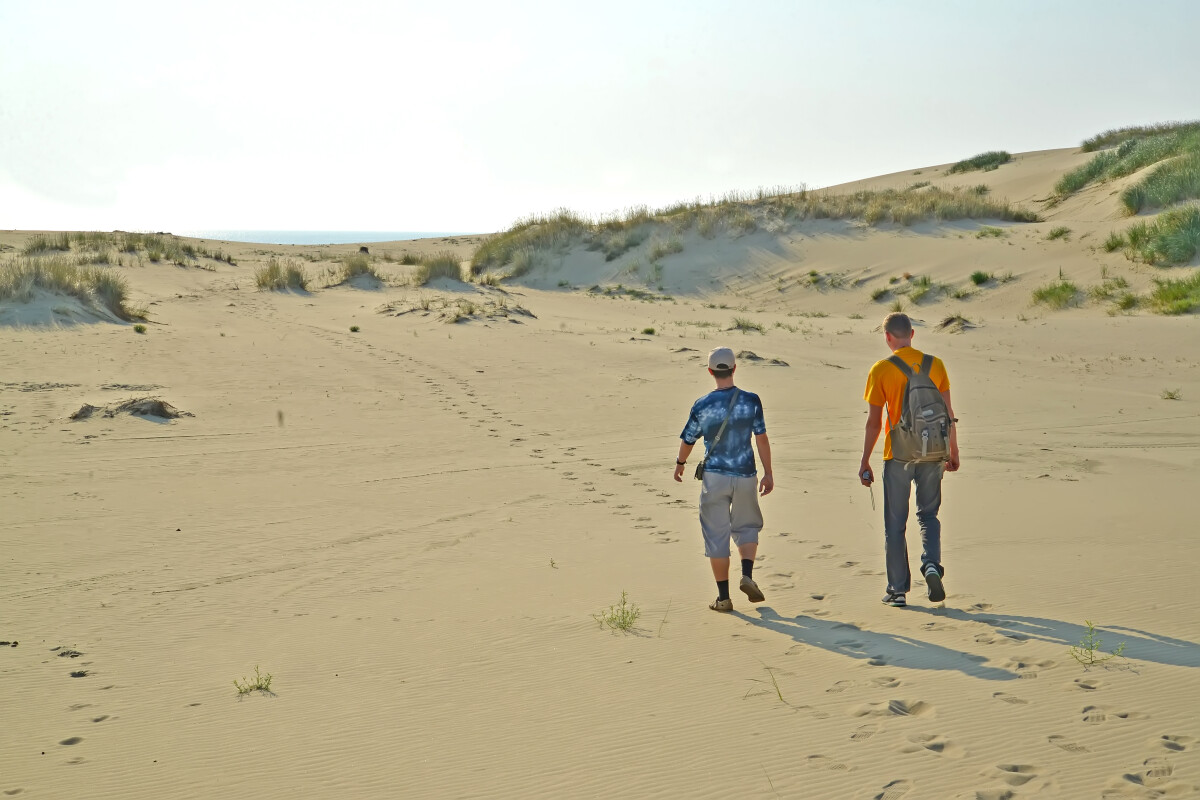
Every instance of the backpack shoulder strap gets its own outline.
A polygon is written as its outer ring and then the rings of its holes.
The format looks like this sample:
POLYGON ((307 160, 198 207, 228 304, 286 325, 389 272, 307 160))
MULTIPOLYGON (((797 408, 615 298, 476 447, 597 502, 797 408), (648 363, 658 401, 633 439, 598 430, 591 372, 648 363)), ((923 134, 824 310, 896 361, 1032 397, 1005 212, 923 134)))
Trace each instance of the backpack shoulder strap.
POLYGON ((907 378, 911 378, 913 375, 913 369, 897 355, 893 355, 888 360, 893 364, 898 367, 907 378))
POLYGON ((923 356, 921 367, 921 374, 931 379, 931 371, 934 358, 931 354, 925 353, 923 356))

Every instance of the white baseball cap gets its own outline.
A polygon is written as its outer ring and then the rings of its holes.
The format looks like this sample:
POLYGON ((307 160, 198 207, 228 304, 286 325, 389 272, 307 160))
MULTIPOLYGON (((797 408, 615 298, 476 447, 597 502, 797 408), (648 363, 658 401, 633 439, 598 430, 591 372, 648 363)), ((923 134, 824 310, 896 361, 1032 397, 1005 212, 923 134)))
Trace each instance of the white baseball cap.
POLYGON ((736 365, 734 352, 729 347, 720 347, 711 351, 708 358, 708 368, 715 370, 726 370, 734 368, 736 365))

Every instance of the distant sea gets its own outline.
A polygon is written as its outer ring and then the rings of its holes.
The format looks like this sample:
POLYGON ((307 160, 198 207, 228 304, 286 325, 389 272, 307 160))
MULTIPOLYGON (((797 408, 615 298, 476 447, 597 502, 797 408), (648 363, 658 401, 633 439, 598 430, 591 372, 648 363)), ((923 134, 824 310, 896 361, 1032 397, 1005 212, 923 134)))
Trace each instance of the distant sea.
POLYGON ((464 232, 396 231, 291 231, 269 230, 202 230, 176 232, 181 236, 206 239, 252 243, 291 245, 326 245, 394 241, 449 236, 470 235, 464 232))

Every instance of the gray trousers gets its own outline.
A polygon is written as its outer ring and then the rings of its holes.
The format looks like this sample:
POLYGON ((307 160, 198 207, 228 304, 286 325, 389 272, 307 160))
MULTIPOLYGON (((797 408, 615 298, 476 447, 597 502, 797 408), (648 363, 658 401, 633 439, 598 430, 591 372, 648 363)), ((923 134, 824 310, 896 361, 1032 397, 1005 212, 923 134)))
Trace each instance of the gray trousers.
POLYGON ((699 508, 700 521, 705 547, 705 556, 712 558, 730 558, 730 538, 738 546, 759 541, 759 534, 764 522, 759 505, 757 491, 758 477, 733 477, 706 471, 702 481, 699 508))
POLYGON ((883 484, 885 527, 885 555, 887 574, 887 591, 891 593, 906 593, 912 588, 906 537, 906 527, 909 514, 909 501, 912 483, 916 484, 916 510, 922 538, 921 575, 932 564, 941 576, 944 572, 940 560, 941 556, 940 525, 938 516, 941 500, 941 484, 944 467, 942 463, 908 463, 891 459, 884 461, 883 484))

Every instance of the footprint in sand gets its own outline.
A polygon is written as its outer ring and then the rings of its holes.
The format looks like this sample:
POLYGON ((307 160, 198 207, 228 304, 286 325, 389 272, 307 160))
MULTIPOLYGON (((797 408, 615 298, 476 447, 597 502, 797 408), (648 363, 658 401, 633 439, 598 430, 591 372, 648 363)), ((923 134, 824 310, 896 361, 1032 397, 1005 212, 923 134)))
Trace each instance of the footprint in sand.
POLYGON ((1097 706, 1086 706, 1081 713, 1083 722, 1089 724, 1099 724, 1110 720, 1119 719, 1143 719, 1148 718, 1146 714, 1139 712, 1114 711, 1097 706))
POLYGON ((1008 704, 1019 705, 1023 705, 1028 704, 1028 701, 1004 692, 995 692, 992 697, 1008 704))
POLYGON ((1073 742, 1067 741, 1066 737, 1059 735, 1051 735, 1047 738, 1049 743, 1067 752, 1074 753, 1078 753, 1091 752, 1084 746, 1073 742))
POLYGON ((849 709, 852 715, 858 717, 868 716, 873 717, 905 717, 912 716, 921 717, 932 716, 934 711, 933 706, 922 701, 896 700, 864 704, 849 709))
POLYGON ((892 676, 879 676, 872 679, 871 682, 876 688, 894 688, 899 687, 902 683, 902 681, 892 676))
POLYGON ((975 796, 976 800, 1012 800, 1015 796, 1014 792, 1009 789, 985 789, 976 791, 975 796))
POLYGON ((902 779, 895 780, 885 785, 882 792, 874 796, 874 800, 900 800, 909 794, 912 788, 912 784, 907 780, 902 779))
POLYGON ((945 631, 954 630, 958 627, 949 623, 938 621, 930 622, 922 626, 924 630, 931 631, 945 631))
POLYGON ((978 611, 990 611, 993 607, 993 605, 989 603, 977 603, 970 606, 971 610, 978 611))
POLYGON ((842 568, 850 568, 858 565, 861 562, 851 561, 846 561, 839 566, 842 568))
POLYGON ((1095 679, 1076 678, 1071 685, 1076 688, 1087 691, 1093 691, 1097 689, 1102 685, 1102 681, 1095 679))
POLYGON ((1029 661, 1025 661, 1018 659, 1010 659, 1004 666, 1013 671, 1017 672, 1019 678, 1026 679, 1032 679, 1037 677, 1040 669, 1050 669, 1057 665, 1053 660, 1029 661))
POLYGON ((822 769, 834 771, 849 771, 851 766, 820 754, 815 754, 807 757, 806 762, 810 768, 822 769))
POLYGON ((959 758, 963 756, 962 748, 938 734, 913 734, 908 737, 909 743, 901 747, 901 752, 908 753, 930 752, 952 758, 959 758))
POLYGON ((1173 774, 1173 766, 1163 757, 1152 757, 1143 762, 1142 768, 1136 772, 1123 774, 1124 781, 1149 788, 1158 787, 1169 780, 1173 774))
POLYGON ((848 680, 841 680, 836 682, 830 687, 825 692, 831 694, 841 693, 852 687, 855 682, 848 680))
POLYGON ((996 767, 998 773, 998 777, 1009 785, 1015 787, 1022 786, 1037 777, 1038 773, 1037 768, 1031 765, 1015 764, 1001 764, 996 767))
POLYGON ((1172 735, 1163 735, 1158 739, 1153 741, 1171 752, 1180 752, 1188 749, 1195 741, 1195 737, 1172 735))
POLYGON ((878 724, 869 724, 861 726, 851 733, 850 740, 854 742, 859 742, 868 740, 882 729, 878 724))

